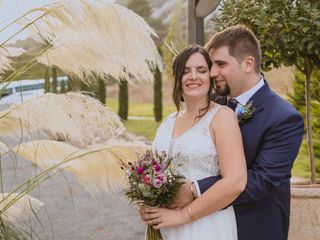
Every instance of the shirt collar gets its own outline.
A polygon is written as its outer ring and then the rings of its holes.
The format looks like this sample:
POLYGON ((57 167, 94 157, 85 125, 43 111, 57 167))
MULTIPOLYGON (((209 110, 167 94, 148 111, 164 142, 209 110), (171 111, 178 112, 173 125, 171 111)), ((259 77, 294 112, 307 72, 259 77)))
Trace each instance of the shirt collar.
POLYGON ((246 105, 250 98, 264 85, 264 79, 261 75, 261 77, 258 83, 251 88, 247 91, 235 98, 238 102, 239 103, 244 106, 245 105, 246 105))

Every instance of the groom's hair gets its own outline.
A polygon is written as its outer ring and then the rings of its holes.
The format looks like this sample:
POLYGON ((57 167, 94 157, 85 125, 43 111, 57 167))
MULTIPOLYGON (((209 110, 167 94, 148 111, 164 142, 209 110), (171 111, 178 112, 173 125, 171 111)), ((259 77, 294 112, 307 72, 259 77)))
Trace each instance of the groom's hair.
POLYGON ((217 33, 209 40, 205 46, 205 49, 210 53, 216 49, 223 47, 228 47, 229 53, 232 56, 237 59, 239 63, 243 61, 246 57, 250 56, 254 58, 255 62, 254 69, 256 73, 260 74, 261 70, 261 51, 259 42, 253 32, 243 25, 238 25, 227 28, 222 31, 217 33))

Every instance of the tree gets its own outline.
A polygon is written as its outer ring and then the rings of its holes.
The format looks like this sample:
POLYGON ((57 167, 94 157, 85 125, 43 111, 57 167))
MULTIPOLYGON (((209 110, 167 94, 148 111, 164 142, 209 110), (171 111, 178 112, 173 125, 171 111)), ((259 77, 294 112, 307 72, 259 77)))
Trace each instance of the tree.
POLYGON ((45 77, 44 91, 45 93, 50 92, 50 74, 51 76, 50 71, 50 67, 48 67, 45 73, 44 79, 45 77))
POLYGON ((314 151, 312 133, 311 108, 311 76, 315 68, 320 69, 320 2, 317 0, 284 0, 280 1, 270 0, 248 0, 244 1, 230 0, 226 0, 222 2, 223 7, 221 15, 214 19, 218 29, 237 24, 243 24, 249 27, 258 37, 260 41, 263 57, 262 67, 267 71, 272 67, 278 67, 282 64, 289 66, 293 65, 304 74, 305 80, 306 114, 306 119, 307 137, 310 162, 311 182, 315 184, 315 166, 314 151))
MULTIPOLYGON (((139 15, 156 31, 159 36, 164 36, 167 31, 167 27, 162 23, 162 19, 160 18, 155 18, 151 15, 153 11, 150 5, 148 0, 131 0, 130 2, 129 0, 127 7, 139 15)), ((154 40, 157 42, 157 39, 154 40)), ((158 42, 160 42, 159 39, 158 42)))
POLYGON ((69 74, 67 77, 68 78, 67 83, 67 92, 69 92, 73 90, 72 83, 72 79, 69 74))
POLYGON ((119 84, 119 105, 118 114, 123 120, 127 120, 128 118, 128 83, 126 79, 121 79, 120 83, 119 84))
POLYGON ((175 54, 181 49, 187 45, 187 24, 185 16, 187 10, 187 6, 182 0, 178 0, 170 15, 170 20, 168 30, 166 37, 166 46, 163 47, 163 58, 166 66, 165 71, 169 76, 173 73, 171 67, 175 54))
POLYGON ((104 79, 99 78, 98 81, 98 98, 101 103, 105 104, 106 102, 106 85, 104 81, 102 80, 104 79))
POLYGON ((65 81, 63 79, 60 83, 60 92, 61 94, 66 93, 65 81))
MULTIPOLYGON (((163 107, 162 102, 162 75, 160 71, 157 66, 154 72, 154 105, 153 109, 155 120, 156 122, 160 122, 162 119, 162 111, 163 107)), ((160 55, 162 55, 161 50, 162 49, 158 48, 160 55)))
POLYGON ((136 13, 141 16, 147 21, 151 18, 152 10, 149 4, 148 0, 138 0, 140 1, 135 0, 131 0, 128 4, 127 7, 136 13))
MULTIPOLYGON (((318 79, 320 78, 320 70, 315 70, 311 77, 311 96, 312 102, 311 104, 312 118, 313 133, 314 151, 316 163, 315 166, 317 174, 320 174, 320 116, 320 83, 318 79)), ((304 75, 300 72, 296 72, 295 76, 295 80, 293 84, 293 94, 289 94, 289 99, 292 104, 305 116, 306 111, 305 96, 305 84, 304 75)))
POLYGON ((57 74, 57 70, 55 66, 54 65, 51 69, 52 79, 52 92, 54 93, 58 93, 57 86, 58 88, 57 74))

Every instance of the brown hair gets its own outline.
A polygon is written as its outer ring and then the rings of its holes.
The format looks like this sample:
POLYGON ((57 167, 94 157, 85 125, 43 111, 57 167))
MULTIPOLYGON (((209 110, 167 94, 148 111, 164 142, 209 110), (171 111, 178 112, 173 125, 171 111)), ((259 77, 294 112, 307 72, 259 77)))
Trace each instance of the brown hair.
POLYGON ((224 46, 228 47, 229 53, 232 56, 236 58, 239 63, 244 60, 245 57, 252 56, 255 60, 255 64, 254 69, 256 73, 260 73, 261 69, 261 53, 260 46, 259 42, 253 32, 244 25, 236 25, 238 26, 229 27, 222 31, 217 33, 209 40, 205 46, 205 48, 209 53, 213 50, 224 46))
MULTIPOLYGON (((206 50, 202 47, 198 45, 194 44, 192 44, 181 50, 178 55, 174 59, 172 67, 174 79, 173 98, 173 100, 178 112, 180 111, 181 106, 181 102, 185 101, 184 100, 182 94, 182 83, 181 85, 182 78, 184 74, 185 68, 186 63, 190 56, 195 53, 199 53, 202 54, 206 61, 206 63, 207 61, 209 72, 212 65, 212 63, 210 59, 210 56, 206 50)), ((208 99, 206 107, 203 108, 199 110, 199 114, 200 115, 196 117, 199 118, 206 114, 209 109, 210 103, 210 98, 212 91, 213 85, 213 81, 214 80, 210 79, 210 86, 208 92, 208 99), (200 114, 203 110, 204 112, 200 114)))

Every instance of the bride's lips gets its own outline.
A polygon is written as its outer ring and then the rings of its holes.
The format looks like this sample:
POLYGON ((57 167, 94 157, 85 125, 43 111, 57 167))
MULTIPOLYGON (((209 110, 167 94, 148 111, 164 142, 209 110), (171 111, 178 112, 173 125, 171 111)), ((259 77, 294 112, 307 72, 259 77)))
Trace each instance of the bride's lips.
POLYGON ((185 85, 189 88, 197 88, 201 86, 201 84, 197 83, 189 83, 185 85))

